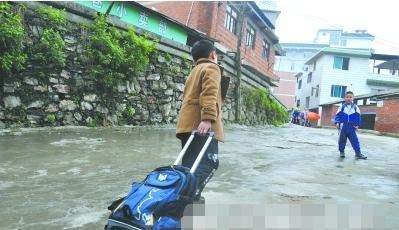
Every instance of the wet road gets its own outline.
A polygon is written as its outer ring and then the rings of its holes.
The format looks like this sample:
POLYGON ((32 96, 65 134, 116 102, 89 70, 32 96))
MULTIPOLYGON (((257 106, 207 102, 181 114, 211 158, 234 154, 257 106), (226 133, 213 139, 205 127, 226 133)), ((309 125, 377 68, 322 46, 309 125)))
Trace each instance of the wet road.
MULTIPOLYGON (((27 133, 17 136, 4 135, 0 137, 0 229, 102 229, 108 214, 106 208, 111 201, 127 192, 131 182, 141 180, 150 170, 173 161, 179 150, 179 143, 174 136, 174 130, 169 128, 157 129, 81 129, 51 130, 27 133)), ((298 127, 274 128, 253 128, 234 126, 226 130, 227 143, 220 144, 220 168, 204 192, 206 203, 212 207, 219 205, 258 205, 279 204, 276 212, 284 206, 295 207, 308 204, 329 205, 341 205, 345 207, 358 206, 368 211, 367 217, 384 216, 371 223, 354 224, 355 229, 396 229, 399 224, 399 150, 398 139, 367 134, 361 134, 360 139, 363 152, 370 158, 365 161, 354 160, 354 151, 347 145, 347 157, 343 160, 339 159, 336 144, 338 137, 335 130, 298 127)), ((244 221, 241 229, 256 229, 244 221)), ((277 229, 289 229, 289 226, 279 225, 275 225, 277 229)), ((225 225, 216 229, 228 229, 233 227, 225 225)), ((331 229, 344 229, 335 224, 331 229)), ((278 216, 289 215, 289 211, 278 216)), ((274 225, 269 222, 269 227, 274 225)))

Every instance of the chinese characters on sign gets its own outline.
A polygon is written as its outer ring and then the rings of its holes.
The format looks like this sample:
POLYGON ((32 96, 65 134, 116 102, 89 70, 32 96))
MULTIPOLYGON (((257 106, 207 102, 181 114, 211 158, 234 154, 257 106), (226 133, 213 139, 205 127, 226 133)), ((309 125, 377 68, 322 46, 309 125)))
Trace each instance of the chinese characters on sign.
POLYGON ((147 26, 148 24, 148 14, 147 14, 144 12, 140 12, 139 18, 139 22, 138 22, 140 26, 147 26))
POLYGON ((97 9, 101 9, 102 7, 102 1, 92 1, 92 6, 97 9))
POLYGON ((164 20, 160 20, 159 25, 159 33, 161 34, 165 34, 167 30, 167 24, 164 20))
POLYGON ((125 8, 123 3, 120 3, 118 7, 117 8, 117 13, 120 18, 121 18, 126 15, 126 8, 125 8))

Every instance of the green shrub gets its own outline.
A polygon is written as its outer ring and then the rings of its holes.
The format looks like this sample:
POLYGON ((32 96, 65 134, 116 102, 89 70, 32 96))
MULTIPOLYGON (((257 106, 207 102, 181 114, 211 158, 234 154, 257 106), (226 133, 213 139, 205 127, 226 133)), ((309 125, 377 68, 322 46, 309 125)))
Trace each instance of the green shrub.
POLYGON ((270 124, 278 126, 288 121, 288 112, 280 106, 278 102, 270 97, 268 93, 265 89, 252 89, 247 87, 243 87, 242 90, 243 98, 245 98, 245 105, 248 112, 255 112, 258 120, 256 123, 261 124, 270 124))
POLYGON ((55 115, 53 114, 48 114, 47 117, 47 122, 52 123, 54 123, 56 119, 55 115))
POLYGON ((41 19, 45 22, 45 27, 50 28, 52 28, 58 30, 63 30, 62 26, 63 27, 66 26, 67 22, 66 17, 65 10, 63 10, 55 9, 51 6, 47 7, 40 7, 38 11, 41 19))
POLYGON ((135 110, 132 106, 128 106, 126 109, 126 115, 130 117, 131 117, 135 114, 135 110))
POLYGON ((66 62, 65 55, 65 43, 59 32, 51 28, 49 29, 43 29, 43 33, 38 43, 33 47, 32 52, 32 58, 35 62, 46 66, 50 66, 59 69, 64 67, 66 62))
POLYGON ((31 46, 29 50, 30 56, 34 63, 39 63, 46 68, 50 68, 52 71, 61 69, 65 66, 66 62, 65 51, 66 46, 64 41, 65 27, 67 22, 64 10, 55 9, 51 7, 40 7, 38 10, 38 14, 42 24, 40 25, 41 27, 39 35, 35 38, 35 42, 31 46))
POLYGON ((23 69, 27 56, 24 52, 24 42, 25 32, 20 15, 15 13, 7 2, 0 2, 0 72, 7 73, 14 71, 19 71, 23 69))
POLYGON ((93 24, 89 27, 89 34, 88 41, 85 47, 85 58, 91 70, 90 75, 103 83, 108 87, 113 87, 122 81, 131 80, 137 73, 146 69, 151 53, 155 51, 155 43, 149 40, 144 36, 138 36, 131 28, 127 31, 120 31, 106 22, 106 17, 103 15, 99 15, 95 20, 93 24))

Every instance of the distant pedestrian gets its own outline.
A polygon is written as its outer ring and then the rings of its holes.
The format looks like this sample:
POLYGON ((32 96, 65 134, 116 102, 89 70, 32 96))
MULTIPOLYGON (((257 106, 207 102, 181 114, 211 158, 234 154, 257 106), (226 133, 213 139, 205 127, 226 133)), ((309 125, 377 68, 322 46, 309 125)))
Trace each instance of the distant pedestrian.
POLYGON ((299 117, 299 121, 301 126, 306 126, 307 114, 306 110, 302 111, 301 110, 299 117))
POLYGON ((299 125, 299 117, 300 113, 299 110, 300 112, 299 108, 296 108, 293 113, 292 115, 293 119, 293 123, 299 125))
POLYGON ((347 140, 349 140, 356 154, 356 159, 367 159, 367 157, 361 153, 360 144, 356 132, 361 124, 361 116, 359 108, 356 104, 353 103, 354 95, 352 91, 348 91, 345 97, 345 101, 338 109, 335 118, 335 122, 336 126, 340 131, 338 146, 341 158, 345 158, 345 152, 344 152, 347 140))

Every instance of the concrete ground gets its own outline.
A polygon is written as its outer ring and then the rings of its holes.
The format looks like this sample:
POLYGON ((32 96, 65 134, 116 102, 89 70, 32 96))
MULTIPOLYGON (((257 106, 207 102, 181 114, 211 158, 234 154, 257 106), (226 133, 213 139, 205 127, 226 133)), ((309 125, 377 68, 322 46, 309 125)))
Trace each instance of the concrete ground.
MULTIPOLYGON (((399 229, 399 139, 364 133, 359 134, 362 152, 368 156, 368 160, 355 160, 354 153, 348 140, 346 151, 346 159, 340 159, 337 147, 338 133, 333 129, 320 129, 297 126, 288 126, 284 128, 262 129, 241 128, 227 129, 227 140, 220 148, 220 168, 204 193, 207 204, 219 206, 223 204, 239 204, 250 209, 249 216, 259 216, 254 210, 258 210, 260 216, 265 216, 259 220, 253 219, 253 229, 394 229, 399 229), (276 216, 282 219, 276 221, 276 216)), ((237 217, 230 219, 229 226, 250 227, 247 220, 238 221, 241 225, 237 225, 237 217)), ((226 209, 231 211, 238 207, 227 205, 226 209)), ((245 212, 234 216, 248 216, 245 212)), ((215 224, 208 221, 201 223, 215 224)))
MULTIPOLYGON (((364 133, 359 134, 362 150, 369 160, 355 160, 354 153, 349 144, 346 149, 347 157, 340 160, 337 148, 338 135, 336 130, 309 128, 297 126, 280 128, 229 126, 226 130, 226 142, 219 145, 220 167, 203 192, 206 200, 205 205, 195 205, 194 213, 202 216, 184 217, 183 223, 186 228, 203 229, 373 229, 399 229, 399 139, 364 133)), ((37 230, 69 229, 90 230, 102 229, 109 214, 107 207, 112 201, 128 192, 132 181, 141 181, 150 171, 159 166, 171 164, 180 150, 180 142, 175 138, 174 127, 158 128, 81 129, 45 129, 37 131, 0 135, 0 224, 0 229, 37 230)))

